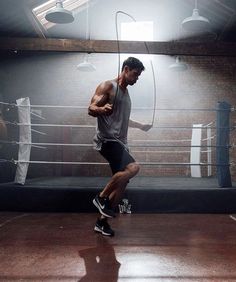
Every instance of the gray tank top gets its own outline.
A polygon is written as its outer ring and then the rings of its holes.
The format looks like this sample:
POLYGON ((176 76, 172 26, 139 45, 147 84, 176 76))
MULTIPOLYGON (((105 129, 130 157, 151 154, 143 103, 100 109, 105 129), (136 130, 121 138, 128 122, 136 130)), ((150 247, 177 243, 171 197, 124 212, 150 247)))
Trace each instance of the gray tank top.
POLYGON ((103 115, 97 117, 97 121, 96 134, 94 138, 95 145, 95 149, 100 150, 101 148, 102 142, 107 141, 117 141, 121 143, 126 146, 127 142, 127 135, 131 109, 131 101, 127 88, 124 92, 119 86, 117 90, 117 82, 112 81, 114 93, 117 93, 115 95, 112 114, 108 116, 103 115))

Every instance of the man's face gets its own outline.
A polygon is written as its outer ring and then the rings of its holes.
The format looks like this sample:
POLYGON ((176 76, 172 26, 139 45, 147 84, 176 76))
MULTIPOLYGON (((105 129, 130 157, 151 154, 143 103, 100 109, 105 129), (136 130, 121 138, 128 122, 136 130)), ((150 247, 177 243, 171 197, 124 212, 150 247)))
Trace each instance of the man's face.
POLYGON ((140 76, 142 71, 141 71, 138 69, 134 69, 130 70, 129 67, 126 66, 125 69, 126 77, 126 81, 128 85, 134 85, 137 81, 139 77, 140 76))

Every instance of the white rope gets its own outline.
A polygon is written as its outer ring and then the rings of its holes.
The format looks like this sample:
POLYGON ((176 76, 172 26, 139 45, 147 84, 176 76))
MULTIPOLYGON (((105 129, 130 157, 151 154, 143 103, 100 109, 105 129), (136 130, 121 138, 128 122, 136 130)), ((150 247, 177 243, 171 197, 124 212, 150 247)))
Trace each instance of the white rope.
MULTIPOLYGON (((72 143, 39 143, 31 142, 33 143, 21 142, 12 141, 10 142, 5 142, 3 143, 15 144, 34 145, 39 146, 37 145, 48 146, 76 146, 87 147, 91 147, 95 146, 92 144, 88 144, 74 143, 70 144, 72 143)), ((143 147, 147 148, 152 147, 152 148, 159 147, 167 147, 171 148, 178 147, 197 147, 195 148, 204 147, 202 148, 207 147, 207 148, 211 147, 215 148, 216 147, 229 147, 231 146, 211 145, 212 146, 204 145, 182 145, 159 145, 141 144, 129 144, 129 147, 143 147)))
POLYGON ((46 118, 34 112, 30 111, 30 114, 42 120, 46 120, 46 118))
MULTIPOLYGON (((157 140, 159 139, 153 140, 149 140, 135 139, 137 140, 133 140, 133 142, 155 142, 170 143, 186 142, 191 142, 191 139, 173 140, 174 139, 170 140, 167 139, 163 140, 157 140)), ((215 135, 209 138, 202 139, 201 141, 206 141, 210 139, 214 139, 215 137, 215 135)))
MULTIPOLYGON (((185 126, 176 126, 172 125, 168 126, 167 125, 163 126, 155 126, 151 128, 158 129, 203 129, 207 130, 207 129, 207 127, 201 127, 185 126)), ((219 127, 213 126, 215 127, 209 127, 208 128, 215 129, 232 129, 229 127, 219 127)))
POLYGON ((106 165, 109 163, 97 162, 70 162, 54 161, 29 161, 13 160, 13 161, 15 164, 20 163, 38 164, 57 164, 74 165, 99 165, 97 164, 102 165, 106 165))
POLYGON ((213 124, 216 123, 212 121, 212 122, 209 123, 205 125, 202 126, 204 127, 211 127, 209 126, 213 124))
POLYGON ((48 149, 46 147, 34 145, 31 145, 32 147, 42 149, 48 149))
MULTIPOLYGON (((144 148, 167 147, 167 148, 184 147, 188 148, 190 147, 194 147, 199 148, 197 147, 208 148, 216 148, 221 147, 228 148, 235 147, 235 145, 232 146, 232 145, 227 146, 223 145, 210 145, 212 146, 206 145, 163 145, 159 145, 141 144, 130 144, 127 146, 131 147, 135 147, 140 148, 138 147, 144 148)), ((72 143, 67 144, 65 143, 37 143, 31 142, 33 143, 24 142, 10 141, 0 140, 0 143, 7 144, 17 145, 22 144, 26 145, 45 146, 75 146, 88 147, 92 147, 93 145, 94 144, 90 144, 72 143)))
POLYGON ((190 151, 157 151, 151 150, 153 151, 147 150, 149 151, 135 150, 131 150, 132 153, 156 153, 160 154, 164 153, 169 154, 167 153, 173 154, 178 153, 176 154, 181 153, 190 153, 190 151))
MULTIPOLYGON (((14 123, 8 122, 8 124, 11 124, 21 126, 28 126, 45 127, 63 127, 80 128, 94 128, 97 126, 93 125, 85 125, 61 124, 48 124, 40 123, 42 124, 18 123, 14 123)), ((172 126, 154 126, 151 128, 160 129, 196 129, 201 128, 202 130, 202 127, 184 126, 176 126, 170 125, 172 126)), ((215 129, 219 128, 224 129, 229 129, 229 127, 211 127, 211 129, 215 129)), ((135 129, 137 128, 132 128, 135 129)), ((203 128, 206 129, 208 128, 203 128)))
POLYGON ((137 140, 132 140, 132 142, 159 142, 168 143, 172 142, 170 143, 186 142, 190 142, 191 140, 191 139, 175 140, 171 139, 173 140, 166 140, 168 139, 163 140, 159 140, 157 139, 153 140, 149 140, 135 139, 137 140))
MULTIPOLYGON (((208 108, 167 108, 156 108, 156 110, 161 111, 225 111, 224 109, 208 108)), ((56 108, 61 109, 65 108, 74 109, 87 109, 87 107, 85 106, 73 106, 67 105, 69 106, 63 105, 32 105, 29 107, 34 108, 56 108)), ((131 109, 134 110, 154 110, 154 108, 152 107, 135 107, 131 109)), ((0 100, 0 104, 18 107, 19 106, 14 103, 9 103, 1 102, 0 100)), ((235 107, 232 107, 231 111, 235 111, 235 107)), ((21 105, 21 107, 27 107, 29 106, 24 105, 21 105)))
POLYGON ((202 141, 205 141, 213 139, 217 136, 215 135, 211 136, 212 137, 202 139, 202 141))
POLYGON ((156 126, 158 127, 154 127, 152 128, 161 129, 202 129, 206 130, 211 129, 225 129, 232 130, 236 128, 236 126, 226 127, 219 127, 215 126, 209 127, 200 127, 184 126, 156 126))
MULTIPOLYGON (((42 123, 38 124, 28 123, 23 123, 11 122, 4 120, 5 123, 8 124, 20 126, 26 126, 45 127, 60 127, 79 128, 96 128, 96 125, 82 125, 64 124, 47 124, 42 123)), ((160 129, 164 130, 165 129, 169 130, 171 129, 176 130, 181 129, 179 130, 187 129, 185 130, 196 129, 206 129, 206 130, 210 128, 213 129, 229 129, 231 130, 236 128, 236 126, 230 127, 203 127, 183 126, 176 126, 170 125, 172 126, 153 126, 152 128, 156 129, 160 129)), ((136 130, 138 128, 131 128, 136 130)))
POLYGON ((201 153, 208 153, 213 151, 211 150, 207 150, 205 151, 201 151, 201 153))
MULTIPOLYGON (((17 160, 13 160, 13 161, 15 164, 20 163, 39 164, 57 164, 82 165, 106 165, 109 163, 97 162, 71 162, 53 161, 31 161, 17 160)), ((175 165, 179 166, 183 165, 184 167, 185 165, 192 166, 196 166, 194 165, 200 166, 198 165, 207 166, 209 165, 214 166, 227 166, 231 164, 224 164, 206 163, 170 163, 152 162, 137 162, 141 165, 161 165, 165 166, 171 165, 169 166, 175 165)))
POLYGON ((1 102, 0 100, 0 104, 5 105, 12 106, 16 107, 17 105, 15 103, 11 103, 1 102))
POLYGON ((81 144, 79 143, 77 144, 73 143, 75 144, 67 143, 69 144, 63 143, 34 143, 36 142, 31 143, 17 142, 14 143, 17 144, 21 144, 28 145, 41 146, 39 145, 46 146, 73 146, 88 147, 92 147, 95 145, 91 144, 81 144))
POLYGON ((77 125, 61 124, 42 124, 44 123, 40 124, 20 123, 15 123, 16 125, 21 126, 28 126, 45 127, 63 127, 84 128, 94 128, 97 126, 93 125, 77 125))
POLYGON ((215 148, 222 147, 227 148, 232 146, 228 145, 230 146, 218 145, 210 145, 212 146, 204 145, 153 145, 147 144, 149 145, 141 144, 136 145, 134 144, 129 144, 129 147, 165 147, 169 148, 180 147, 180 148, 182 147, 199 148, 199 147, 206 148, 210 148, 208 147, 215 148))
POLYGON ((41 135, 48 135, 46 133, 39 131, 36 130, 31 128, 31 131, 37 133, 41 135))

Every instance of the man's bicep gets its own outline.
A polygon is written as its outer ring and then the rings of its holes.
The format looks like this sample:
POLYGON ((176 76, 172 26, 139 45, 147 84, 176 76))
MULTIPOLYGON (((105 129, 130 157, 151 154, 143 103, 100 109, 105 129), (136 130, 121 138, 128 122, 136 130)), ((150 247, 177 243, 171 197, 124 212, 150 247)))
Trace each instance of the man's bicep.
POLYGON ((92 100, 92 103, 99 107, 103 106, 107 103, 108 103, 109 98, 105 88, 104 89, 103 85, 101 85, 97 88, 92 100))
POLYGON ((95 100, 96 106, 100 107, 103 106, 107 103, 108 103, 108 95, 104 93, 103 93, 99 95, 97 95, 95 96, 95 100))

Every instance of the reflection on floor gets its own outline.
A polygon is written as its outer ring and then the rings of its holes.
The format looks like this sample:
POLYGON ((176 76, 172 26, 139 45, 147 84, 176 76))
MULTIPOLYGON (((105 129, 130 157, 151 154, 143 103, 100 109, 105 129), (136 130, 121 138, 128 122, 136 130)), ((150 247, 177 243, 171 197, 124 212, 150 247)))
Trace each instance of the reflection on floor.
POLYGON ((134 282, 155 281, 209 281, 213 282, 236 281, 236 245, 235 241, 236 227, 236 216, 225 214, 134 214, 119 215, 110 221, 116 233, 115 237, 111 238, 96 233, 92 230, 98 214, 74 213, 20 213, 0 212, 0 281, 52 281, 115 282, 120 281, 125 282, 130 281, 134 282))

